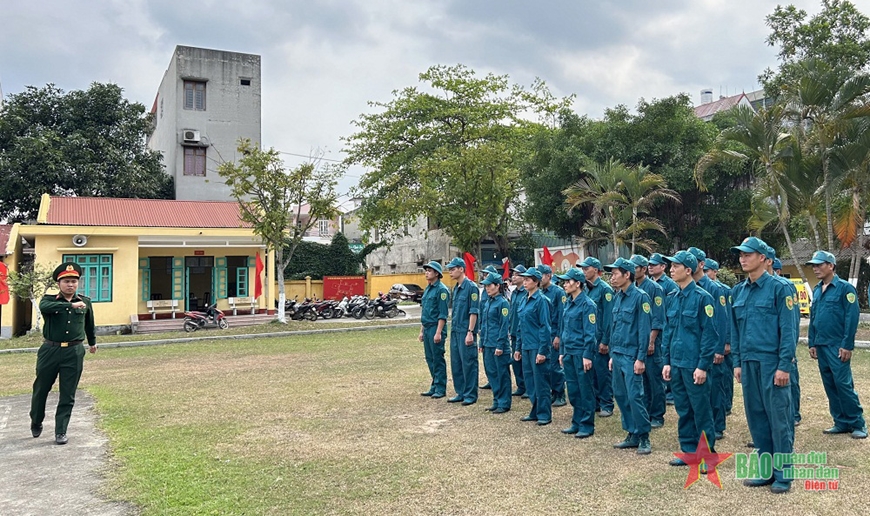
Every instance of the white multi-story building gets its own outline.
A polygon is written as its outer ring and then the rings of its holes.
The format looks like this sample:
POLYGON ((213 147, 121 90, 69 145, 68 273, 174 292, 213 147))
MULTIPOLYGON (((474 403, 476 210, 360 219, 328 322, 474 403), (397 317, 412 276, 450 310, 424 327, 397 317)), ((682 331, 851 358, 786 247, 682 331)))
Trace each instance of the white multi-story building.
POLYGON ((163 153, 167 173, 175 179, 175 198, 179 200, 232 200, 229 189, 216 171, 222 162, 236 160, 239 138, 248 138, 258 146, 261 142, 261 91, 260 56, 256 55, 183 46, 177 46, 159 87, 152 109, 154 119, 152 132, 148 140, 148 146, 163 153))

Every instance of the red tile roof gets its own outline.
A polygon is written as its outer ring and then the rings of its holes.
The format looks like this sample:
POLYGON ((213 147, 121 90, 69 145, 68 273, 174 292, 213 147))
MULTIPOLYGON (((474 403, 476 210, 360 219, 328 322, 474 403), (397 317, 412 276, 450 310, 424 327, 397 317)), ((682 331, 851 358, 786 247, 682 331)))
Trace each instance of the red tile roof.
POLYGON ((57 197, 51 196, 45 224, 58 225, 140 227, 215 228, 233 228, 250 227, 249 223, 241 221, 239 203, 233 202, 103 198, 75 197, 57 197))
POLYGON ((5 256, 8 241, 13 225, 0 225, 0 256, 5 256))
POLYGON ((719 112, 728 110, 738 105, 741 99, 746 96, 745 92, 740 94, 724 98, 705 104, 703 104, 694 108, 694 112, 697 117, 703 119, 711 116, 719 112))

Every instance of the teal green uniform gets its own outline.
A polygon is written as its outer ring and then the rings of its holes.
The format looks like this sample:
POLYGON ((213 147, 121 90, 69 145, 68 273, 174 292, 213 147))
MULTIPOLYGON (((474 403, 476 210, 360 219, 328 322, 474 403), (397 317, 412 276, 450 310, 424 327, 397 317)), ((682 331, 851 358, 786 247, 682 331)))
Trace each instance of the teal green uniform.
MULTIPOLYGON (((526 290, 520 284, 513 292, 510 298, 509 321, 509 330, 510 342, 513 352, 521 352, 521 347, 518 332, 518 325, 519 321, 517 313, 518 307, 520 303, 520 299, 526 295, 526 290)), ((516 396, 521 396, 526 393, 526 385, 524 379, 522 361, 514 360, 512 355, 512 368, 517 388, 512 394, 516 396)))
POLYGON ((493 399, 492 409, 502 408, 507 410, 511 409, 511 383, 510 376, 511 350, 508 335, 510 304, 501 294, 492 298, 488 297, 480 315, 480 339, 485 373, 492 389, 493 399), (496 350, 501 350, 501 355, 495 355, 496 350))
POLYGON ((678 416, 678 437, 681 451, 694 454, 703 431, 712 450, 715 443, 715 432, 710 391, 715 387, 709 373, 713 366, 713 357, 719 338, 714 321, 714 298, 692 280, 684 289, 679 289, 668 295, 666 323, 663 340, 664 365, 671 367, 671 389, 674 396, 674 406, 678 416), (694 381, 694 369, 700 369, 708 373, 706 381, 698 386, 694 381))
POLYGON ((538 289, 529 297, 527 291, 522 297, 518 306, 518 325, 519 337, 522 347, 522 360, 524 377, 526 381, 526 387, 532 407, 528 417, 538 421, 552 421, 552 411, 550 391, 548 358, 541 364, 536 364, 536 355, 549 356, 549 351, 552 347, 552 336, 550 324, 550 303, 538 289))
POLYGON ((39 304, 39 309, 44 319, 43 336, 45 340, 38 352, 36 366, 36 378, 33 384, 33 390, 30 415, 32 427, 40 427, 44 419, 46 399, 55 382, 59 377, 59 399, 55 416, 55 434, 66 434, 75 401, 75 394, 82 374, 85 351, 83 344, 85 340, 90 347, 96 345, 94 315, 91 299, 76 293, 69 302, 62 295, 44 295, 39 304), (84 308, 72 308, 72 304, 80 301, 86 303, 84 308))
POLYGON ((562 358, 568 397, 573 409, 571 428, 583 433, 590 434, 594 433, 595 397, 592 387, 593 370, 585 371, 582 359, 592 360, 597 351, 598 345, 596 340, 597 324, 597 307, 584 292, 580 291, 575 298, 569 296, 565 306, 562 321, 560 352, 562 358))
POLYGON ((828 398, 830 411, 835 426, 845 430, 863 430, 866 426, 863 410, 854 386, 850 361, 842 362, 839 357, 839 349, 853 350, 859 315, 856 289, 849 283, 836 275, 824 291, 820 281, 813 290, 813 300, 810 313, 809 346, 816 349, 819 368, 824 388, 828 398))
POLYGON ((426 361, 430 372, 431 382, 428 394, 440 397, 445 396, 447 379, 446 364, 444 357, 447 338, 447 328, 446 323, 448 316, 449 290, 439 279, 427 286, 421 299, 421 321, 424 338, 423 342, 426 361), (445 321, 442 329, 440 342, 436 343, 434 340, 439 320, 445 321))
POLYGON ((470 316, 479 314, 479 290, 477 285, 466 277, 462 282, 453 287, 450 339, 451 370, 456 396, 467 404, 476 402, 478 396, 479 372, 478 350, 476 341, 477 325, 470 327, 470 316), (475 341, 470 345, 466 344, 467 333, 470 328, 475 334, 475 341))
MULTIPOLYGON (((793 411, 790 386, 774 386, 775 371, 791 372, 795 353, 793 299, 788 288, 765 272, 755 281, 745 280, 733 288, 731 344, 736 367, 740 367, 746 417, 753 442, 760 453, 793 453, 794 431, 793 411)), ((783 469, 774 469, 774 481, 790 485, 791 480, 784 478, 783 469)))
MULTIPOLYGON (((721 382, 722 386, 721 388, 724 393, 724 400, 725 414, 727 415, 731 413, 733 402, 734 385, 733 368, 733 356, 729 349, 725 354, 724 363, 724 373, 721 382)), ((731 287, 719 281, 716 281, 722 293, 719 299, 714 301, 719 303, 718 307, 723 308, 726 313, 728 322, 725 326, 725 342, 730 345, 731 341, 731 323, 732 317, 731 310, 732 296, 731 287)))
POLYGON ((609 344, 609 332, 612 319, 612 306, 614 293, 612 287, 600 278, 596 278, 595 282, 587 283, 588 298, 596 305, 596 345, 593 357, 593 388, 596 400, 596 406, 600 411, 613 412, 614 404, 612 386, 612 376, 608 363, 610 357, 609 353, 599 353, 598 344, 609 344))
POLYGON ((634 361, 647 362, 647 352, 651 327, 651 300, 647 294, 633 284, 625 291, 619 290, 614 297, 610 335, 610 353, 613 364, 612 372, 614 396, 621 412, 622 426, 632 437, 642 439, 648 437, 651 427, 644 397, 644 389, 643 374, 634 374, 634 361))
MULTIPOLYGON (((546 288, 540 289, 544 296, 550 301, 551 329, 551 334, 553 340, 560 335, 564 306, 567 299, 564 289, 552 283, 546 288)), ((548 353, 550 389, 551 399, 564 398, 565 394, 565 377, 563 368, 559 365, 558 360, 559 352, 551 345, 549 355, 548 353)))
MULTIPOLYGON (((800 392, 799 373, 797 355, 795 355, 790 378, 790 384, 792 392, 792 404, 795 424, 799 424, 802 418, 800 412, 800 392)), ((776 279, 786 286, 791 293, 793 300, 793 305, 799 309, 793 310, 795 345, 796 348, 800 333, 800 319, 799 300, 795 284, 786 278, 773 274, 772 277, 776 279)))
POLYGON ((697 284, 711 295, 712 299, 720 301, 714 303, 714 322, 716 326, 718 339, 714 354, 723 355, 723 362, 719 364, 713 364, 708 376, 711 383, 711 399, 713 410, 714 425, 717 432, 721 434, 726 430, 726 392, 724 386, 724 376, 729 373, 724 361, 725 345, 728 334, 727 328, 730 324, 727 311, 721 302, 726 293, 720 286, 706 275, 702 275, 697 284))
POLYGON ((650 421, 663 424, 666 407, 664 382, 662 376, 663 355, 661 350, 662 336, 665 321, 664 292, 662 286, 649 277, 645 277, 642 283, 638 287, 649 295, 651 302, 651 330, 660 330, 655 340, 655 350, 653 354, 647 356, 646 367, 644 374, 644 385, 645 401, 650 421))
POLYGON ((659 278, 651 278, 658 284, 662 287, 665 297, 669 295, 672 292, 679 290, 677 283, 666 274, 662 274, 659 278))

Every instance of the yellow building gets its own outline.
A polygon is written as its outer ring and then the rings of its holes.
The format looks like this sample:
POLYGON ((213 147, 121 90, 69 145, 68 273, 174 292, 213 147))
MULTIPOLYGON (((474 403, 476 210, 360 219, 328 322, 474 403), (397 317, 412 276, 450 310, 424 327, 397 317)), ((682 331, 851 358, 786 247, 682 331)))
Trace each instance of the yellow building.
MULTIPOLYGON (((220 309, 230 309, 230 298, 240 304, 239 310, 250 311, 257 281, 262 281, 262 293, 255 300, 258 313, 274 313, 274 253, 267 253, 263 242, 241 218, 238 204, 234 202, 61 197, 42 196, 36 225, 13 225, 6 251, 9 270, 16 270, 28 256, 21 243, 23 238, 37 263, 55 265, 64 261, 74 261, 83 267, 79 291, 93 300, 96 324, 104 330, 114 330, 129 326, 134 318, 172 317, 173 305, 180 316, 183 310, 201 308, 216 301, 220 309), (256 258, 259 253, 265 272, 256 279, 256 258)), ((29 327, 27 309, 11 303, 2 312, 3 337, 18 334, 29 327)))

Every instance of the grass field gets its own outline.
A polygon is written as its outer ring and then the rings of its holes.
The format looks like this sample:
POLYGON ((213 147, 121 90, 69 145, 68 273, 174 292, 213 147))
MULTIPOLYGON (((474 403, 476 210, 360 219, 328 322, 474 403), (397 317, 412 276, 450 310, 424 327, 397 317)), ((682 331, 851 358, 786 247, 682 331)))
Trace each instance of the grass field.
MULTIPOLYGON (((617 417, 597 420, 595 436, 581 441, 558 432, 569 423, 570 407, 554 409, 554 424, 544 427, 518 421, 529 410, 528 400, 515 400, 513 411, 500 416, 487 413, 491 392, 482 390, 479 404, 463 407, 417 395, 428 387, 428 375, 416 330, 406 328, 356 333, 215 342, 103 350, 87 359, 81 387, 94 395, 102 426, 110 438, 113 458, 103 495, 133 502, 146 514, 582 514, 867 514, 865 489, 870 483, 870 442, 820 434, 831 423, 817 368, 804 349, 800 349, 803 424, 796 429, 796 452, 827 451, 828 466, 840 467, 840 488, 830 492, 807 492, 797 481, 791 493, 777 496, 764 489, 747 489, 735 478, 733 457, 721 465, 722 490, 704 480, 683 490, 688 469, 667 466, 677 445, 673 407, 669 409, 665 427, 652 433, 653 454, 645 457, 610 447, 624 436, 617 417)), ((34 354, 0 356, 0 395, 27 393, 33 376, 34 354)), ((719 452, 746 452, 749 438, 738 389, 734 412, 719 452)), ((858 350, 853 362, 857 387, 866 406, 870 391, 870 351, 858 350)))

